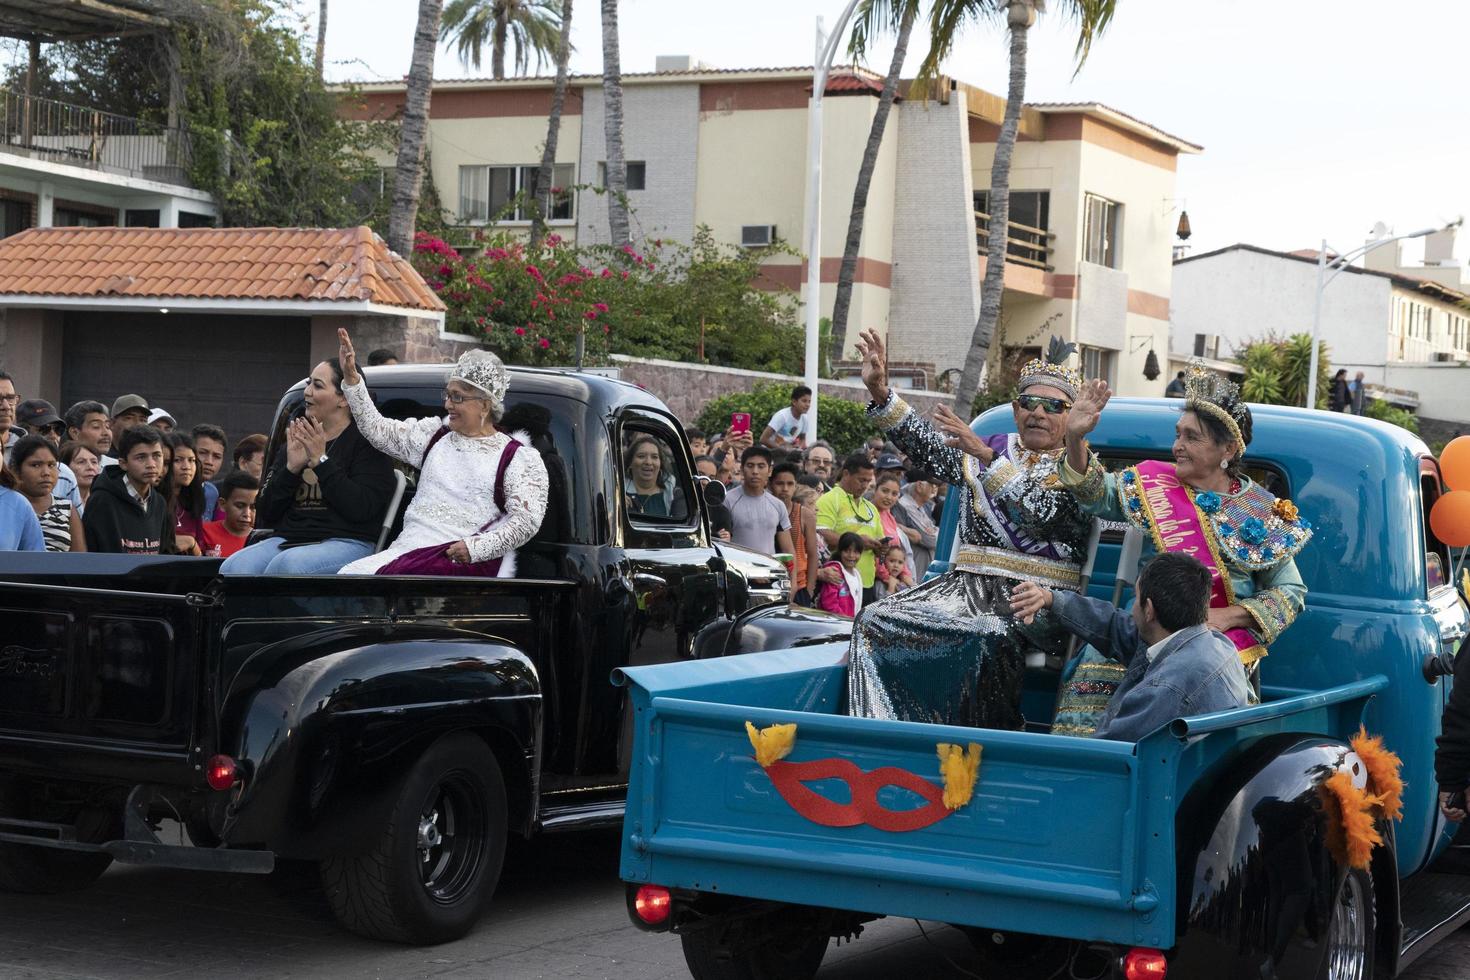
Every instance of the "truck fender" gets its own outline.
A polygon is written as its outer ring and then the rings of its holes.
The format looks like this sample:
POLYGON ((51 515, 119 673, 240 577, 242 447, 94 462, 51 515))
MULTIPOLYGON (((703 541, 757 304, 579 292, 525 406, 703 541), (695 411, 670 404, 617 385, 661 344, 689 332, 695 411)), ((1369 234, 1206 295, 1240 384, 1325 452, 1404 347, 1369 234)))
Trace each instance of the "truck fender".
MULTIPOLYGON (((1286 733, 1261 740, 1235 756, 1218 776, 1197 779, 1176 813, 1178 936, 1169 972, 1209 980, 1264 976, 1316 978, 1326 951, 1331 906, 1346 872, 1332 857, 1326 845, 1326 815, 1317 786, 1340 765, 1350 748, 1344 743, 1319 736, 1286 733)), ((1390 832, 1375 852, 1371 869, 1378 909, 1377 960, 1383 964, 1388 944, 1397 959, 1397 871, 1390 832)))
POLYGON ((780 603, 771 603, 744 612, 733 620, 712 623, 699 633, 694 640, 694 657, 698 659, 834 643, 847 644, 850 640, 853 621, 828 612, 780 603))
POLYGON ((240 763, 246 775, 217 828, 225 842, 269 847, 281 856, 312 858, 368 847, 381 830, 401 777, 431 744, 450 733, 470 730, 486 740, 501 765, 511 806, 511 828, 525 833, 536 812, 543 694, 533 659, 510 643, 484 635, 440 627, 332 629, 294 638, 256 652, 237 677, 226 700, 223 727, 225 749, 240 763))

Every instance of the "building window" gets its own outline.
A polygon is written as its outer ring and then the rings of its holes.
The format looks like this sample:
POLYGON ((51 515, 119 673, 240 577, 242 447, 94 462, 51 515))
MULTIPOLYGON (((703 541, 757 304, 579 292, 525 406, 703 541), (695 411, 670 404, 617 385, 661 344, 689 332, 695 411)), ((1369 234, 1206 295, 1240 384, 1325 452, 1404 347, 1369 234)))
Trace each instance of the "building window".
POLYGON ((207 215, 180 210, 178 214, 178 228, 189 228, 216 227, 216 217, 207 215))
POLYGON ((32 226, 32 204, 28 201, 7 198, 0 200, 0 238, 8 237, 32 226))
POLYGON ((1115 373, 1116 352, 1108 349, 1085 346, 1081 349, 1083 376, 1086 380, 1103 379, 1112 387, 1116 382, 1115 373))
POLYGON ((1085 248, 1083 257, 1085 261, 1111 268, 1118 268, 1120 256, 1120 221, 1122 205, 1092 194, 1086 194, 1085 248))
MULTIPOLYGON (((1049 222, 1049 191, 1012 191, 1009 196, 1007 260, 1050 269, 1049 222)), ((975 191, 974 206, 976 211, 977 233, 988 234, 990 209, 988 191, 975 191)), ((983 254, 987 249, 987 239, 978 235, 977 243, 983 254)))
POLYGON ((87 227, 116 226, 118 215, 116 210, 88 204, 55 200, 53 210, 52 227, 87 227))
MULTIPOLYGON (((625 182, 627 191, 642 191, 646 189, 646 161, 625 161, 625 182)), ((598 186, 606 188, 606 161, 598 163, 598 186)))
MULTIPOLYGON (((515 166, 460 166, 460 220, 467 223, 482 223, 494 220, 529 221, 533 216, 526 197, 539 165, 519 165, 515 166)), ((552 187, 543 189, 541 196, 547 220, 556 221, 570 220, 573 216, 573 202, 570 187, 574 174, 574 164, 556 164, 553 169, 552 187)))

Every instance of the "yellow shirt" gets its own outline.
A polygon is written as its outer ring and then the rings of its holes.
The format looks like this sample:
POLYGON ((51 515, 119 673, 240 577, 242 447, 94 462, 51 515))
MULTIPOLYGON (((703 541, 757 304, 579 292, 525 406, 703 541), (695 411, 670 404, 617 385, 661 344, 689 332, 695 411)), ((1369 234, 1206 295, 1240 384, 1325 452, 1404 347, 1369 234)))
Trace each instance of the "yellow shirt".
MULTIPOLYGON (((859 497, 855 498, 838 485, 820 497, 816 509, 816 528, 834 531, 838 536, 849 531, 877 539, 884 537, 884 531, 877 508, 872 502, 859 497)), ((872 588, 876 575, 876 565, 874 553, 866 547, 857 567, 864 588, 872 588)))

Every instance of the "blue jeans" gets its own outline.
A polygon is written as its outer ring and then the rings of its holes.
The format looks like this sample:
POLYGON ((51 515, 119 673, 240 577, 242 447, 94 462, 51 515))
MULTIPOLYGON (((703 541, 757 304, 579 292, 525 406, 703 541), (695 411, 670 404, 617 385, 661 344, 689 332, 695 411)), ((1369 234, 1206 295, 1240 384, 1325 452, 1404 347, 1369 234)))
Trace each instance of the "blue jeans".
POLYGON ((282 549, 284 538, 272 537, 242 549, 224 561, 219 571, 225 575, 315 575, 336 574, 344 565, 372 554, 375 547, 370 543, 353 539, 333 538, 311 544, 282 549))

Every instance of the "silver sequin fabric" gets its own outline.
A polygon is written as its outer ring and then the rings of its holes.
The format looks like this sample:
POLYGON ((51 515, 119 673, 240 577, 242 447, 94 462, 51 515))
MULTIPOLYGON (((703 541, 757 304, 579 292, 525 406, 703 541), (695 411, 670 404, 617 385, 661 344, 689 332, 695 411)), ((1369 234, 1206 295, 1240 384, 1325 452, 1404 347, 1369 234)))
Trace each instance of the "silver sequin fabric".
MULTIPOLYGON (((1066 635, 1047 612, 1028 626, 1015 620, 1009 610, 1009 590, 1019 578, 957 570, 864 608, 857 619, 849 652, 848 711, 852 715, 983 728, 1019 729, 1022 725, 1021 698, 1025 656, 1034 650, 1056 655, 1065 651, 1066 635)), ((1001 518, 1030 543, 1029 551, 1069 560, 1084 553, 1092 518, 1081 511, 1070 494, 1054 481, 1055 459, 1016 450, 1014 438, 997 460, 1017 470, 977 507, 974 492, 987 493, 985 468, 945 442, 923 417, 910 410, 886 429, 889 438, 909 455, 914 465, 951 484, 947 506, 960 508, 958 533, 963 544, 1016 549, 1015 543, 1000 526, 1001 518)), ((892 403, 868 408, 876 420, 894 415, 892 403)))

